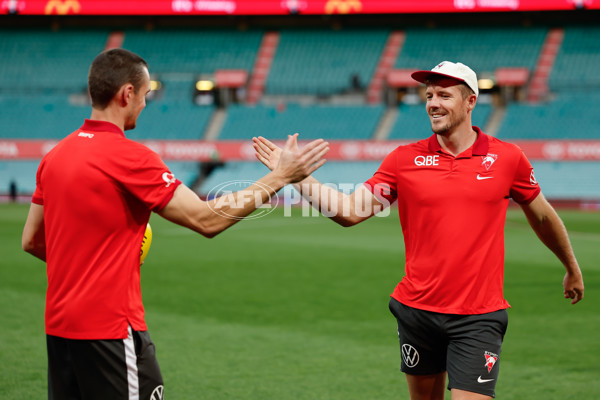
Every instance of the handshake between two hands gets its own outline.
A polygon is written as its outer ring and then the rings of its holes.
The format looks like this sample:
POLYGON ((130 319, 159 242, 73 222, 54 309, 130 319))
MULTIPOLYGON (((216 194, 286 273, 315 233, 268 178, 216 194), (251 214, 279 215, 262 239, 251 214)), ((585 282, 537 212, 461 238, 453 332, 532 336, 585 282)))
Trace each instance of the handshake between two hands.
POLYGON ((327 161, 324 157, 329 150, 329 143, 321 139, 317 139, 310 142, 299 150, 297 141, 298 133, 292 135, 288 135, 288 138, 283 148, 281 148, 262 136, 257 137, 253 137, 253 145, 257 159, 272 171, 280 173, 289 183, 296 183, 306 178, 323 165, 327 161))

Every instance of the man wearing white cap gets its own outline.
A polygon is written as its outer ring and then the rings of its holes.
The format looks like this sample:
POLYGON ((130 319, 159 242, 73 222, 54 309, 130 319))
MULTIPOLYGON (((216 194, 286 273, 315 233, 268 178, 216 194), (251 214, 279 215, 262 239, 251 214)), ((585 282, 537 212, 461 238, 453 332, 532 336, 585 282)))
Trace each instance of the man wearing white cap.
MULTIPOLYGON (((344 194, 309 177, 295 186, 316 208, 336 202, 341 213, 326 215, 343 226, 352 226, 374 215, 397 200, 406 249, 405 275, 391 295, 390 309, 397 319, 403 370, 406 374, 411 400, 443 400, 446 384, 454 400, 481 400, 493 398, 499 370, 501 347, 508 320, 506 309, 510 306, 503 296, 504 252, 504 227, 507 207, 510 197, 521 206, 532 228, 547 247, 554 252, 566 269, 563 294, 574 304, 583 298, 583 278, 562 221, 541 193, 530 163, 518 147, 485 134, 471 123, 471 116, 478 97, 477 75, 464 64, 444 61, 429 71, 416 71, 411 77, 426 85, 426 109, 434 133, 431 137, 396 149, 387 156, 372 178, 350 195, 344 194)), ((253 139, 258 159, 271 169, 276 166, 281 149, 260 136, 253 139)))

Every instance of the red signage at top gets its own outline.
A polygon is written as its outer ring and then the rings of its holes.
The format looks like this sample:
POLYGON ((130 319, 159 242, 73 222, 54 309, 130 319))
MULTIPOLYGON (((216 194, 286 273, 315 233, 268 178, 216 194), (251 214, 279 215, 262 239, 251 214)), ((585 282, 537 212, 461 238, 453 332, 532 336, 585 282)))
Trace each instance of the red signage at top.
POLYGON ((418 0, 391 1, 387 0, 147 0, 143 2, 136 0, 0 0, 0 13, 7 14, 42 15, 270 15, 303 14, 323 15, 328 14, 378 14, 411 13, 525 11, 540 11, 586 9, 600 9, 600 0, 432 0, 425 2, 418 0))

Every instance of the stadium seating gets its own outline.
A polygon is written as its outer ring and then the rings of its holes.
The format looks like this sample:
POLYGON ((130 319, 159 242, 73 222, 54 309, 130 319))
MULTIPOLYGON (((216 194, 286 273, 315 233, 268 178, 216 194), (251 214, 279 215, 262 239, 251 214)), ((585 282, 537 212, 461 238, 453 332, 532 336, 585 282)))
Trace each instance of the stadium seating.
POLYGON ((368 84, 375 70, 378 61, 389 34, 389 30, 345 30, 336 31, 326 30, 282 30, 276 54, 272 64, 266 87, 266 94, 307 94, 330 95, 348 90, 351 86, 351 77, 356 74, 364 87, 368 84))
POLYGON ((143 139, 200 140, 214 111, 214 106, 197 106, 192 101, 194 80, 162 81, 164 87, 159 97, 148 101, 146 108, 139 117, 136 130, 132 133, 132 137, 143 139))
POLYGON ((70 104, 68 94, 15 94, 13 95, 0 95, 0 106, 1 112, 0 122, 2 126, 0 138, 29 139, 59 139, 74 131, 82 125, 85 118, 89 118, 91 110, 88 104, 76 105, 70 104))
POLYGON ((151 31, 133 30, 125 30, 124 47, 141 55, 148 62, 151 73, 162 73, 191 74, 212 73, 218 69, 240 69, 251 70, 262 38, 262 31, 255 30, 243 31, 226 30, 172 29, 156 29, 151 31))
POLYGON ((421 139, 431 135, 431 126, 425 109, 425 105, 411 105, 401 104, 398 109, 398 116, 390 133, 388 139, 421 139))
POLYGON ((578 27, 570 26, 565 29, 565 34, 564 39, 549 80, 550 88, 555 91, 560 92, 576 90, 591 90, 597 92, 600 87, 600 76, 597 69, 600 64, 600 48, 598 42, 600 35, 600 27, 595 26, 591 27, 578 27))
POLYGON ((178 179, 184 184, 188 186, 192 186, 195 181, 198 177, 199 173, 199 165, 197 162, 183 161, 174 161, 168 160, 164 162, 175 176, 178 179))
POLYGON ((475 27, 471 26, 467 28, 439 28, 434 29, 418 28, 406 28, 406 41, 394 67, 399 68, 431 69, 437 63, 445 60, 455 62, 461 62, 468 65, 478 73, 492 73, 499 67, 526 67, 533 70, 548 29, 542 28, 492 27, 475 27))
MULTIPOLYGON (((424 104, 418 105, 410 105, 402 104, 399 108, 399 113, 396 121, 388 138, 391 139, 422 139, 432 134, 430 122, 426 112, 424 104)), ((487 121, 492 111, 491 105, 487 104, 477 104, 472 115, 472 124, 485 131, 487 121)))
POLYGON ((66 29, 54 32, 49 30, 27 30, 1 29, 0 34, 0 87, 4 92, 9 91, 37 91, 41 89, 59 91, 80 91, 86 88, 89 65, 96 55, 103 50, 109 34, 109 30, 72 30, 66 29))
MULTIPOLYGON (((91 61, 104 47, 111 31, 107 29, 62 29, 55 31, 40 29, 0 29, 0 138, 59 139, 76 129, 91 113, 85 94, 87 72, 91 61)), ((251 73, 264 32, 263 29, 236 30, 228 29, 159 28, 154 30, 126 29, 123 47, 139 53, 148 61, 151 71, 162 80, 163 90, 150 100, 138 120, 137 128, 127 135, 136 140, 160 139, 193 140, 202 139, 215 110, 215 106, 198 106, 192 102, 194 82, 200 74, 211 74, 218 69, 244 69, 251 73)), ((364 87, 370 82, 391 29, 285 29, 280 30, 280 40, 266 84, 266 95, 295 95, 327 96, 351 91, 351 77, 356 74, 364 87)), ((549 80, 553 100, 538 104, 510 103, 496 135, 501 139, 600 139, 596 108, 600 78, 594 69, 600 62, 597 41, 600 31, 598 26, 566 26, 564 40, 549 80)), ((429 69, 437 62, 444 60, 464 62, 480 74, 492 73, 499 67, 525 67, 533 71, 548 29, 544 27, 479 27, 405 28, 406 39, 394 68, 429 69)), ((218 140, 249 140, 252 136, 264 135, 274 139, 285 139, 287 134, 299 132, 304 141, 322 137, 331 140, 371 140, 385 111, 385 105, 285 104, 279 105, 229 105, 218 140)), ((535 162, 536 174, 547 196, 554 198, 600 198, 600 185, 590 177, 600 176, 599 164, 590 162, 535 162), (578 188, 576 194, 571 193, 573 186, 578 188)), ((402 105, 388 139, 415 140, 427 137, 431 132, 424 105, 402 105)), ((314 175, 324 182, 356 184, 368 179, 380 162, 330 162, 314 175)), ((7 190, 10 180, 17 179, 20 193, 31 193, 35 187, 35 173, 39 161, 0 161, 0 192, 7 190)), ((241 179, 252 181, 266 174, 266 168, 257 162, 231 162, 211 174, 201 187, 203 193, 222 181, 241 179)), ((166 161, 175 175, 189 186, 198 179, 198 163, 166 161)), ((473 114, 473 124, 485 130, 494 106, 488 104, 478 104, 473 114)))
MULTIPOLYGON (((2 121, 1 138, 23 138, 38 139, 42 138, 60 139, 81 126, 85 117, 89 118, 92 109, 82 96, 78 100, 84 99, 82 104, 72 104, 67 94, 13 94, 9 95, 0 95, 0 109, 2 109, 2 121)), ((192 95, 193 81, 183 82, 165 82, 164 97, 148 101, 146 109, 142 112, 138 120, 136 129, 127 135, 133 138, 140 139, 181 139, 196 140, 201 139, 214 110, 213 106, 197 106, 192 103, 192 95)))
POLYGON ((227 119, 219 138, 226 140, 238 139, 248 140, 253 136, 261 135, 276 139, 286 138, 288 134, 300 133, 301 139, 314 139, 318 138, 335 139, 371 139, 384 109, 383 105, 371 106, 305 106, 294 104, 288 104, 279 111, 277 107, 260 105, 255 107, 239 106, 233 105, 229 107, 227 119))
POLYGON ((552 199, 582 199, 595 200, 600 199, 600 163, 596 162, 545 162, 538 161, 532 162, 535 172, 536 179, 539 183, 545 196, 552 199))
POLYGON ((497 136, 502 139, 600 139, 600 125, 597 121, 598 116, 597 105, 600 100, 600 95, 591 93, 560 93, 557 98, 547 103, 533 104, 512 103, 508 105, 506 115, 497 136))

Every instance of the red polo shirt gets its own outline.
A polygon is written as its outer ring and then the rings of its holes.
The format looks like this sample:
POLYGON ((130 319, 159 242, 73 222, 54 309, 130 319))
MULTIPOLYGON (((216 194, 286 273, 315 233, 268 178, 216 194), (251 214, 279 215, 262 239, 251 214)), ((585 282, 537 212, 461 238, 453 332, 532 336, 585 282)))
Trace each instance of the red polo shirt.
POLYGON ((146 330, 141 296, 139 254, 144 231, 151 211, 159 211, 170 201, 176 188, 181 182, 177 181, 156 153, 139 143, 129 140, 117 126, 107 122, 86 120, 82 127, 65 138, 43 158, 37 172, 37 186, 31 202, 43 205, 46 240, 47 270, 48 284, 46 299, 46 334, 73 339, 118 339, 127 337, 127 325, 138 331, 146 330))
POLYGON ((534 177, 532 166, 518 147, 486 135, 474 127, 479 136, 472 147, 455 157, 443 151, 435 134, 428 139, 405 146, 400 146, 387 156, 374 176, 366 182, 366 187, 390 187, 385 197, 390 203, 397 199, 406 250, 405 275, 392 294, 395 299, 414 308, 448 314, 480 314, 510 307, 503 295, 504 251, 504 229, 507 205, 510 197, 520 204, 529 204, 541 191, 534 177))

